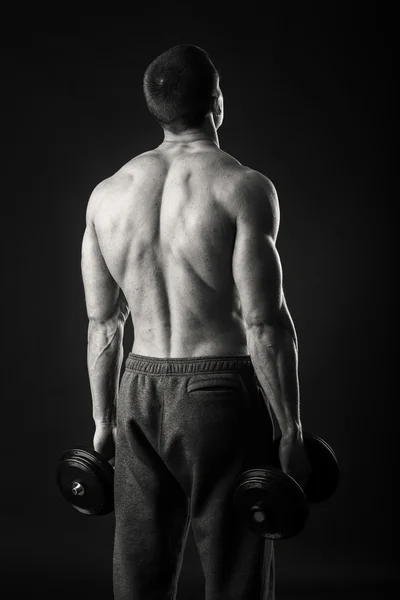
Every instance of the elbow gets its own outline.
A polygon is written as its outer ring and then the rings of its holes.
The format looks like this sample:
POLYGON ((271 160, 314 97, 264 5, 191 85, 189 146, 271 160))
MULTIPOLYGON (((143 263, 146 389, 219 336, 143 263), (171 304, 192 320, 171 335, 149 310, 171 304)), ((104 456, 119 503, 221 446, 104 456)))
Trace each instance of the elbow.
POLYGON ((124 332, 124 323, 115 316, 107 318, 99 315, 90 315, 89 318, 87 337, 88 344, 93 347, 101 346, 102 347, 108 347, 122 343, 124 332))
POLYGON ((248 345, 251 346, 250 340, 253 340, 256 344, 261 343, 264 347, 274 348, 279 345, 279 343, 281 336, 281 327, 277 324, 273 322, 272 323, 264 320, 258 321, 245 321, 246 333, 248 341, 248 345))
POLYGON ((120 304, 117 309, 109 310, 101 310, 93 308, 87 310, 87 314, 90 325, 100 327, 114 324, 116 325, 120 324, 124 324, 127 319, 129 315, 129 308, 125 305, 120 304))
POLYGON ((117 321, 116 315, 112 314, 107 314, 99 312, 88 312, 88 316, 89 324, 94 325, 94 326, 99 325, 99 326, 109 323, 107 322, 112 322, 117 321))
POLYGON ((243 315, 245 327, 247 331, 253 331, 259 333, 271 331, 282 331, 287 330, 292 334, 294 330, 293 322, 289 314, 285 303, 275 307, 271 307, 267 310, 264 308, 260 310, 253 310, 243 315))
POLYGON ((286 332, 286 325, 281 312, 277 311, 276 313, 268 315, 252 315, 245 319, 246 336, 259 340, 271 348, 279 345, 286 332))
POLYGON ((244 320, 246 331, 250 332, 261 333, 270 331, 282 328, 282 316, 280 311, 275 311, 272 313, 266 314, 264 310, 263 313, 255 312, 250 313, 244 316, 244 320))
POLYGON ((280 318, 245 321, 246 335, 249 343, 251 339, 257 344, 261 344, 273 351, 275 351, 290 340, 290 344, 293 344, 297 352, 297 338, 293 326, 291 326, 291 322, 287 322, 283 316, 278 317, 280 318))
POLYGON ((90 312, 92 313, 88 313, 88 318, 89 324, 88 326, 90 330, 99 330, 114 331, 124 325, 126 320, 123 314, 117 313, 107 314, 90 312))

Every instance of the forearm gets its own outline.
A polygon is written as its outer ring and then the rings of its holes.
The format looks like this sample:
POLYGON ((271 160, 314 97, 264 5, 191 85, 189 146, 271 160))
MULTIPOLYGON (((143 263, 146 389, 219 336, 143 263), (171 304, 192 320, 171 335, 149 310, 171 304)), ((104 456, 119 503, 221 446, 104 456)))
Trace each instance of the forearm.
POLYGON ((275 415, 283 436, 301 435, 300 405, 299 392, 297 342, 293 327, 288 323, 275 326, 259 325, 250 327, 247 332, 247 342, 249 351, 258 380, 264 391, 275 415))
POLYGON ((115 408, 118 392, 121 367, 123 359, 123 349, 124 319, 116 318, 103 322, 89 320, 88 333, 87 364, 93 407, 93 418, 96 424, 115 422, 115 408))

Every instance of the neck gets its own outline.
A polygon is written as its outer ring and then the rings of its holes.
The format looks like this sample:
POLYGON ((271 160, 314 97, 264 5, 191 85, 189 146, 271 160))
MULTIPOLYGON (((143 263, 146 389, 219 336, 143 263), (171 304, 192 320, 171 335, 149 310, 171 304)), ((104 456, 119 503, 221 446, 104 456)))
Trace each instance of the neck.
POLYGON ((175 134, 165 129, 164 130, 164 139, 163 143, 177 144, 182 143, 191 143, 201 141, 214 142, 219 148, 219 141, 217 131, 212 118, 207 118, 201 127, 188 129, 178 134, 175 134))

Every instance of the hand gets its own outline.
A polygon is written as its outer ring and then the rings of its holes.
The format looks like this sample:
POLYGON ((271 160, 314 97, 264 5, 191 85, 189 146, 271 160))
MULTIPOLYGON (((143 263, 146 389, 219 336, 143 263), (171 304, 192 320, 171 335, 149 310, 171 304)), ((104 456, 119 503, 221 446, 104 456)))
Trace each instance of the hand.
POLYGON ((304 445, 302 435, 289 435, 287 436, 282 436, 279 448, 279 456, 282 470, 296 480, 303 489, 307 483, 312 470, 304 445))
POLYGON ((112 464, 115 462, 115 453, 116 431, 116 426, 112 424, 104 423, 96 424, 96 427, 93 442, 94 450, 100 454, 104 458, 112 464))

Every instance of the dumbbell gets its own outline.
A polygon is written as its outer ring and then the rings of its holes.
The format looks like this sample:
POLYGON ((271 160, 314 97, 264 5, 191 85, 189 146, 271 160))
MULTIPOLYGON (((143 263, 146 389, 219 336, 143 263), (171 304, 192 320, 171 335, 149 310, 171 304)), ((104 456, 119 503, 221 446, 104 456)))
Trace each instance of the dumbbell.
POLYGON ((96 451, 83 447, 76 447, 65 452, 60 459, 57 470, 57 483, 62 496, 73 508, 84 515, 97 516, 109 514, 114 508, 114 467, 96 451))
POLYGON ((340 474, 338 462, 333 449, 321 438, 311 433, 304 432, 303 436, 304 444, 311 467, 311 472, 304 489, 289 475, 284 473, 280 467, 279 452, 280 436, 274 440, 271 466, 265 467, 256 467, 245 471, 240 477, 234 490, 234 505, 241 520, 251 531, 263 537, 274 540, 291 538, 299 533, 306 524, 309 514, 309 504, 322 502, 330 498, 336 490, 339 482, 340 474))

